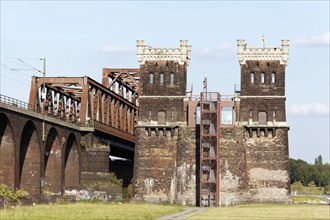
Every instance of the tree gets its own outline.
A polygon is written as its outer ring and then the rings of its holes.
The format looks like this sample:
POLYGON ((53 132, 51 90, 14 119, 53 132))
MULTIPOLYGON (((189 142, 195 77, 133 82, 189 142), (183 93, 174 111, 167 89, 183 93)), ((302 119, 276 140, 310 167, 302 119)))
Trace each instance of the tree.
POLYGON ((320 155, 316 158, 315 159, 315 165, 323 165, 322 156, 320 155))
POLYGON ((302 160, 298 159, 299 160, 291 159, 291 157, 289 161, 290 165, 290 180, 291 184, 299 181, 305 186, 307 186, 310 181, 314 181, 315 185, 321 187, 323 187, 327 185, 330 180, 330 165, 328 164, 323 164, 322 157, 321 155, 316 158, 315 159, 315 165, 313 164, 309 164, 306 162, 302 160))
POLYGON ((324 185, 325 194, 330 195, 330 179, 325 187, 324 185))
POLYGON ((316 187, 315 182, 314 181, 310 181, 308 184, 308 187, 316 187))
POLYGON ((291 186, 291 191, 296 192, 294 191, 298 191, 298 192, 303 190, 303 186, 300 181, 298 181, 294 182, 291 186))

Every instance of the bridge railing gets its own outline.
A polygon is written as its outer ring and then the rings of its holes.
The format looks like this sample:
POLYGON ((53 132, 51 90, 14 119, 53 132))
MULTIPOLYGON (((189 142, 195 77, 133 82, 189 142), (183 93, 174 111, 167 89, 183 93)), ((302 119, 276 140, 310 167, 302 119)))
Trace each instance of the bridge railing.
MULTIPOLYGON (((38 113, 41 113, 41 108, 36 106, 30 105, 30 104, 20 100, 4 95, 0 94, 0 103, 2 103, 17 107, 18 108, 26 110, 31 111, 38 113)), ((65 121, 70 123, 75 124, 81 127, 93 127, 94 125, 92 119, 90 122, 82 123, 78 121, 71 121, 69 120, 65 117, 58 117, 54 115, 48 114, 46 113, 47 116, 50 117, 58 119, 62 121, 65 121)))
POLYGON ((0 94, 0 102, 5 104, 9 104, 10 105, 15 106, 21 109, 28 110, 40 113, 41 112, 40 108, 31 105, 27 103, 20 100, 15 99, 11 97, 0 94))

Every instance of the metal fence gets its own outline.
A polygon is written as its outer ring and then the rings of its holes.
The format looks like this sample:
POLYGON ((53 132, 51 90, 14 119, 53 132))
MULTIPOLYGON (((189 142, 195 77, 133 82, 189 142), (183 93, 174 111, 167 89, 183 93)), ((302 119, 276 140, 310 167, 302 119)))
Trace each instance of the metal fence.
MULTIPOLYGON (((0 94, 0 103, 8 104, 9 105, 14 106, 20 109, 31 111, 38 113, 41 113, 41 108, 36 106, 31 105, 28 103, 13 98, 0 94)), ((84 124, 83 124, 76 120, 72 121, 68 119, 65 117, 61 117, 46 113, 47 116, 58 119, 58 120, 65 121, 70 123, 75 124, 81 127, 94 127, 93 123, 93 119, 88 122, 84 124)))
POLYGON ((2 103, 11 105, 21 109, 28 110, 40 113, 41 111, 39 107, 33 106, 27 103, 20 100, 15 99, 11 97, 10 97, 0 94, 0 102, 2 103))

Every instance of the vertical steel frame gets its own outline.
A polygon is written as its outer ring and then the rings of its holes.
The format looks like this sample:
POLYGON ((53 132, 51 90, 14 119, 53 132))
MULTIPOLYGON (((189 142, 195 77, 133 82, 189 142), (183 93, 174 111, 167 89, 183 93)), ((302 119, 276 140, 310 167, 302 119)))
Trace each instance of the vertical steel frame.
POLYGON ((213 92, 202 92, 200 102, 200 170, 200 207, 219 207, 219 184, 220 180, 219 173, 219 157, 220 133, 221 111, 220 100, 221 98, 219 93, 213 92))

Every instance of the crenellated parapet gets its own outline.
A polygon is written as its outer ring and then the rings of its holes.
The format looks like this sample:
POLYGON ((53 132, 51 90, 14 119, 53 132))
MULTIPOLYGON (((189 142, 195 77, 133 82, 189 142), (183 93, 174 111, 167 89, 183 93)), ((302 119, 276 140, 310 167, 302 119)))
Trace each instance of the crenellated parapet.
POLYGON ((190 59, 191 53, 191 45, 189 45, 187 40, 180 40, 180 47, 178 48, 156 48, 146 45, 145 45, 143 40, 137 40, 137 59, 141 66, 142 65, 147 61, 176 61, 181 65, 185 63, 189 66, 190 59))
POLYGON ((284 64, 287 65, 288 58, 289 52, 289 40, 282 40, 282 42, 281 47, 271 47, 257 48, 253 47, 251 48, 247 48, 246 45, 245 40, 237 40, 238 52, 238 58, 240 65, 245 64, 247 60, 266 61, 280 61, 280 64, 284 64))

